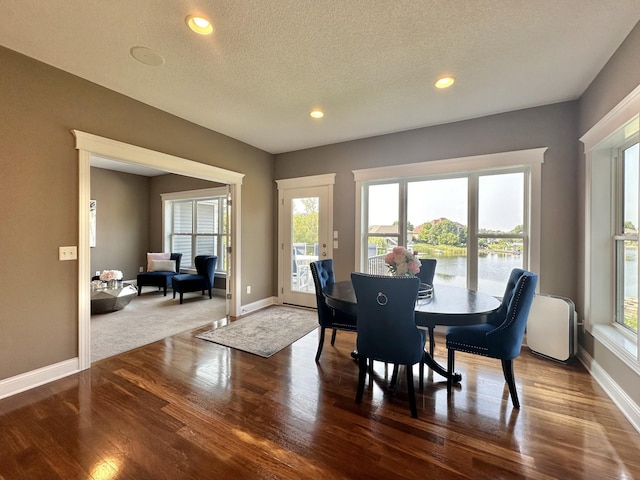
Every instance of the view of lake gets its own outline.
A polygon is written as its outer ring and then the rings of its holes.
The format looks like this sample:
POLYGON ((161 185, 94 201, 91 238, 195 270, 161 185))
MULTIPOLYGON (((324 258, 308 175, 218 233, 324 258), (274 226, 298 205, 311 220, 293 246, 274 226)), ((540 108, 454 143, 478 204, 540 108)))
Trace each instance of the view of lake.
MULTIPOLYGON (((502 296, 509 274, 513 268, 522 268, 522 260, 520 256, 498 253, 485 256, 480 256, 478 268, 479 282, 478 290, 496 296, 502 296)), ((438 260, 434 282, 435 283, 466 287, 466 256, 447 256, 439 255, 434 257, 438 260)), ((637 298, 638 272, 638 250, 634 248, 625 248, 625 288, 624 297, 637 298)))
POLYGON ((624 296, 637 298, 638 270, 638 249, 626 247, 625 250, 625 268, 624 272, 625 278, 625 287, 624 296))
MULTIPOLYGON (((503 295, 506 283, 513 268, 522 268, 522 257, 510 254, 499 254, 498 253, 478 257, 478 273, 479 281, 478 290, 488 294, 500 297, 503 295)), ((466 287, 466 271, 467 259, 463 256, 451 256, 437 255, 437 265, 434 280, 434 284, 442 284, 466 287)))

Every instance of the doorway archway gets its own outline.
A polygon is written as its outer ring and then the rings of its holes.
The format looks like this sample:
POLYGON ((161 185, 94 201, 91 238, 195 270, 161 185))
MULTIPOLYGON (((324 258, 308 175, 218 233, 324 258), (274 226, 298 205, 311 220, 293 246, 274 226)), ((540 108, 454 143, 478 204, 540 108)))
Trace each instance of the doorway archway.
POLYGON ((229 312, 230 316, 237 316, 240 309, 240 264, 241 252, 240 223, 241 190, 243 174, 117 141, 76 130, 71 130, 76 139, 76 148, 79 153, 79 225, 78 252, 78 345, 79 369, 83 370, 91 367, 90 298, 90 276, 89 221, 88 209, 90 198, 90 155, 96 155, 117 160, 121 162, 162 170, 170 173, 222 183, 229 185, 232 199, 231 214, 231 248, 233 253, 231 257, 230 274, 227 280, 231 297, 229 312))

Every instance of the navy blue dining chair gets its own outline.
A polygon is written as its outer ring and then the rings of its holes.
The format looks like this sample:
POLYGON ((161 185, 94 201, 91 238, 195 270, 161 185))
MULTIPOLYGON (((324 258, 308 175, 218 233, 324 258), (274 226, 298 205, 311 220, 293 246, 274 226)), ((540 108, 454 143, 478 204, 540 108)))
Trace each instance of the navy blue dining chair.
POLYGON ((337 330, 356 332, 356 317, 340 311, 335 310, 327 305, 322 290, 327 284, 334 283, 335 279, 332 259, 325 259, 312 262, 310 262, 310 266, 315 288, 318 319, 320 329, 319 336, 319 341, 315 360, 318 364, 321 355, 325 338, 325 329, 332 329, 331 345, 334 346, 337 330))
POLYGON ((382 276, 359 273, 352 273, 351 278, 357 301, 357 345, 359 372, 356 403, 361 403, 363 395, 368 362, 380 361, 394 364, 394 371, 397 366, 405 366, 411 416, 417 419, 417 413, 412 365, 422 361, 426 334, 415 326, 415 306, 420 282, 417 277, 403 276, 382 276))
POLYGON ((448 350, 448 365, 449 377, 447 386, 450 393, 452 387, 455 362, 455 350, 481 355, 501 360, 504 377, 508 386, 514 409, 519 409, 520 405, 517 393, 513 369, 513 360, 519 356, 529 313, 535 294, 538 276, 531 272, 516 268, 511 272, 500 307, 497 311, 490 315, 487 323, 469 326, 449 327, 446 336, 446 346, 448 350))
MULTIPOLYGON (((433 285, 436 267, 437 265, 437 259, 431 258, 419 259, 421 265, 420 270, 416 276, 419 278, 421 283, 433 285)), ((435 346, 434 327, 432 326, 427 327, 429 334, 429 353, 433 356, 434 354, 435 346)), ((422 380, 424 373, 424 365, 422 362, 419 369, 420 381, 421 382, 420 386, 422 389, 422 380)))
POLYGON ((432 285, 434 280, 435 272, 437 264, 437 259, 431 258, 425 258, 423 259, 419 259, 421 265, 419 273, 416 275, 420 280, 421 283, 432 285))

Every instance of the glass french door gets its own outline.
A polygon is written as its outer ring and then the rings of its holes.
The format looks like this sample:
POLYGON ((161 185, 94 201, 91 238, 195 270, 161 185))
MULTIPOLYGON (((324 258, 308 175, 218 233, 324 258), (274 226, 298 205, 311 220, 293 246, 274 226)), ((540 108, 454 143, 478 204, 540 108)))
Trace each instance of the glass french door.
POLYGON ((310 267, 310 262, 320 259, 329 258, 331 254, 330 235, 328 217, 329 187, 323 186, 296 188, 284 190, 282 205, 283 230, 281 246, 282 250, 280 270, 282 274, 281 279, 283 303, 312 307, 316 307, 315 289, 310 267))

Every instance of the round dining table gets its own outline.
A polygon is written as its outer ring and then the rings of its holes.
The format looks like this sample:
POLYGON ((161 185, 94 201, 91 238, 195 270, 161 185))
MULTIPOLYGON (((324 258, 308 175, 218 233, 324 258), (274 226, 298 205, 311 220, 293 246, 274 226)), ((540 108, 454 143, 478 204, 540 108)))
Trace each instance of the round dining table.
MULTIPOLYGON (((417 299, 415 309, 415 320, 418 328, 427 329, 430 335, 430 349, 424 353, 424 361, 430 368, 446 378, 450 377, 456 383, 461 380, 461 374, 456 372, 449 372, 433 358, 434 342, 434 327, 439 326, 466 326, 485 323, 491 313, 495 312, 500 307, 500 301, 491 295, 455 286, 434 284, 432 293, 429 297, 417 299)), ((327 284, 322 292, 326 302, 329 307, 357 316, 357 301, 352 283, 348 280, 327 284)))

